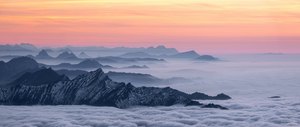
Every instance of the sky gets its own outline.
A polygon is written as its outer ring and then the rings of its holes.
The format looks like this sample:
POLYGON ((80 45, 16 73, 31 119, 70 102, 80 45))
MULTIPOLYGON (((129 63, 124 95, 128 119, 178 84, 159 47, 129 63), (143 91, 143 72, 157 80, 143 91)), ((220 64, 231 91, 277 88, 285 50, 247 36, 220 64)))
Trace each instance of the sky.
POLYGON ((161 45, 165 45, 169 47, 174 47, 180 50, 188 50, 193 49, 199 52, 210 53, 255 53, 267 52, 300 53, 300 0, 184 0, 180 1, 172 0, 0 0, 0 44, 31 43, 40 46, 62 46, 66 45, 83 46, 106 46, 113 47, 117 46, 142 47, 161 45))

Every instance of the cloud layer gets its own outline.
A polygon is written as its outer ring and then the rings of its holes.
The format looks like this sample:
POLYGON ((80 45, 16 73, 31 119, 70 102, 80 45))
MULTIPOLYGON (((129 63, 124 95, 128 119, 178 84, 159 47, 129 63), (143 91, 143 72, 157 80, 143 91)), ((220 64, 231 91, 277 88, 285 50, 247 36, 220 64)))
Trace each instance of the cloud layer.
POLYGON ((238 101, 234 100, 222 102, 217 100, 217 103, 221 103, 230 108, 230 110, 208 109, 204 109, 197 107, 185 107, 181 106, 161 107, 137 107, 124 110, 108 107, 76 106, 0 106, 0 120, 1 118, 0 127, 19 127, 23 126, 30 127, 111 127, 109 126, 116 127, 120 126, 125 127, 254 127, 252 126, 261 127, 279 127, 288 126, 295 127, 300 126, 300 102, 293 99, 297 98, 273 99, 266 98, 255 100, 254 106, 251 100, 238 101))

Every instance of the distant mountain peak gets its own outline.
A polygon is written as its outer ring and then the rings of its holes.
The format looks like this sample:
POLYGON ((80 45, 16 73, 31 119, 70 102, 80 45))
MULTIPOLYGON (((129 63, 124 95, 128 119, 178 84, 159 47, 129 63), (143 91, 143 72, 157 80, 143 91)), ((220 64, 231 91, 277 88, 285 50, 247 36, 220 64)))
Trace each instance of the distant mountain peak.
POLYGON ((78 59, 78 57, 72 52, 66 51, 64 52, 63 52, 56 57, 59 59, 78 59))
POLYGON ((190 51, 182 52, 171 56, 171 57, 176 58, 193 58, 191 59, 196 58, 200 56, 196 51, 192 50, 190 51))
POLYGON ((196 60, 203 61, 218 61, 219 59, 213 56, 209 55, 202 55, 197 58, 196 59, 196 60))
POLYGON ((11 64, 11 66, 16 66, 18 64, 22 64, 23 67, 25 65, 23 64, 34 65, 38 65, 38 63, 33 59, 29 57, 25 56, 20 56, 22 57, 17 57, 12 59, 8 62, 7 63, 7 64, 11 64))
POLYGON ((42 49, 38 54, 36 57, 38 59, 50 59, 54 57, 51 57, 45 49, 42 49))
POLYGON ((85 52, 81 52, 78 56, 81 58, 89 58, 91 56, 88 56, 85 52))
POLYGON ((101 67, 102 66, 97 60, 91 59, 88 59, 84 60, 76 65, 76 66, 83 67, 88 67, 86 68, 91 67, 101 67))

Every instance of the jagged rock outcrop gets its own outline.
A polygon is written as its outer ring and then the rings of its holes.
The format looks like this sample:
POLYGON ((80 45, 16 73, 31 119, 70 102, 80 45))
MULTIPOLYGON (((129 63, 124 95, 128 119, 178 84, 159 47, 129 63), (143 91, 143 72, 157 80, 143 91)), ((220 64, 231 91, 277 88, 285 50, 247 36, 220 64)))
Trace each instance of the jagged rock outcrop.
MULTIPOLYGON (((0 88, 0 104, 7 105, 80 105, 108 106, 112 106, 120 108, 127 108, 127 107, 140 105, 145 106, 168 106, 177 104, 190 105, 198 105, 203 107, 208 106, 193 101, 192 99, 188 98, 186 93, 167 87, 168 88, 145 87, 135 87, 131 84, 119 83, 113 81, 100 69, 79 76, 72 80, 67 79, 57 75, 56 72, 51 69, 44 69, 37 72, 26 74, 30 76, 22 77, 14 82, 10 87, 0 88), (37 79, 36 75, 40 79, 44 79, 47 75, 47 82, 40 82, 36 83, 36 81, 30 79, 37 79), (52 74, 50 75, 42 74, 46 72, 52 74)), ((223 107, 221 105, 217 108, 223 107)))

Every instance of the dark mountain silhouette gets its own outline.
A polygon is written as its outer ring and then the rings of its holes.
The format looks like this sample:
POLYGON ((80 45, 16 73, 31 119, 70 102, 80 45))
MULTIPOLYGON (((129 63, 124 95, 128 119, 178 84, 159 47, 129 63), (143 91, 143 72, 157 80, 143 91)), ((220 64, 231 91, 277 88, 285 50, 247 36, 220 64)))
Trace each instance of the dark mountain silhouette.
POLYGON ((28 57, 16 57, 18 58, 13 58, 13 59, 6 63, 2 61, 0 63, 0 84, 6 83, 13 80, 17 78, 26 72, 36 70, 39 68, 39 64, 33 59, 28 57))
POLYGON ((203 61, 218 61, 219 59, 210 55, 201 55, 203 56, 198 56, 200 57, 196 58, 196 60, 203 61))
POLYGON ((190 94, 189 98, 191 99, 204 100, 226 100, 231 99, 231 97, 227 95, 222 93, 217 95, 218 96, 209 96, 203 93, 196 92, 191 94, 190 94))
POLYGON ((61 81, 57 81, 57 74, 53 74, 52 70, 42 70, 38 72, 44 74, 33 73, 28 76, 23 76, 15 81, 21 80, 21 82, 17 82, 9 88, 0 88, 0 104, 5 105, 82 105, 107 106, 113 106, 119 108, 125 108, 138 105, 143 106, 169 106, 177 104, 188 105, 195 105, 207 108, 216 108, 225 109, 227 108, 217 105, 205 105, 190 99, 186 93, 168 87, 164 88, 148 87, 136 87, 130 84, 118 83, 113 81, 100 69, 81 75, 72 80, 67 80, 63 78, 61 81), (47 75, 43 73, 51 73, 46 82, 38 83, 31 78, 36 78, 40 75, 47 75))
POLYGON ((109 56, 105 57, 98 57, 94 59, 102 63, 129 63, 144 62, 165 62, 165 60, 164 59, 148 58, 128 58, 116 57, 112 56, 109 56))
POLYGON ((9 86, 24 85, 33 86, 37 86, 45 84, 52 84, 56 83, 60 81, 68 81, 69 79, 68 77, 64 75, 60 75, 58 74, 50 68, 48 69, 44 68, 46 69, 42 69, 35 72, 28 72, 23 75, 15 81, 9 84, 9 86))
POLYGON ((66 52, 68 51, 64 52, 60 54, 56 57, 57 59, 68 60, 79 60, 79 59, 74 53, 70 52, 66 52))
POLYGON ((72 70, 62 69, 60 70, 56 70, 57 73, 61 75, 65 75, 72 79, 73 79, 78 76, 89 72, 81 70, 72 70))
POLYGON ((63 63, 57 65, 53 65, 49 67, 58 68, 62 68, 66 69, 70 68, 73 69, 75 68, 82 69, 86 68, 85 69, 91 68, 89 69, 96 68, 114 68, 111 66, 107 65, 103 65, 98 62, 98 61, 91 59, 88 59, 84 60, 81 62, 77 64, 63 63))
POLYGON ((74 67, 83 68, 90 68, 88 67, 93 68, 99 68, 104 66, 102 65, 98 62, 98 61, 90 59, 85 59, 87 60, 84 60, 81 62, 75 65, 74 66, 74 67))
POLYGON ((194 59, 200 57, 200 56, 197 52, 193 51, 186 51, 188 52, 184 52, 169 56, 171 58, 177 58, 190 59, 194 59))
POLYGON ((53 59, 53 57, 52 57, 48 54, 46 50, 41 50, 35 58, 38 59, 53 59))

